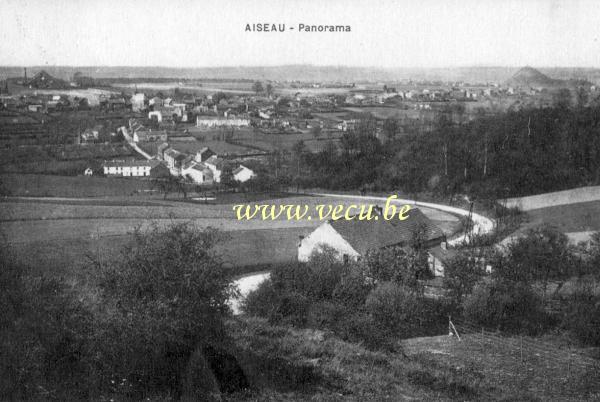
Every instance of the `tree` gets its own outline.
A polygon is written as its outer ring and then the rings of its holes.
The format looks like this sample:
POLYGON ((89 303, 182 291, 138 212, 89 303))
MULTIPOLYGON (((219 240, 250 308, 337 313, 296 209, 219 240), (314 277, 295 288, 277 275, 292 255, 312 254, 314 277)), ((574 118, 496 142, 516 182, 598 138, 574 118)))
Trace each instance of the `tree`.
POLYGON ((451 297, 457 305, 460 305, 465 297, 471 293, 475 284, 481 280, 485 273, 484 268, 477 258, 473 253, 461 252, 455 257, 444 263, 444 285, 449 291, 451 297))
POLYGON ((426 276, 429 271, 426 259, 422 258, 423 254, 416 250, 399 247, 388 247, 388 248, 369 250, 366 254, 361 264, 363 268, 365 277, 376 283, 389 281, 394 282, 422 293, 422 288, 418 280, 426 276))
POLYGON ((311 132, 314 138, 319 138, 321 135, 321 131, 322 131, 320 126, 314 126, 313 128, 312 126, 311 132))
POLYGON ((258 94, 263 92, 264 91, 263 84, 259 81, 255 81, 252 86, 252 90, 258 95, 258 94))
POLYGON ((567 236, 548 225, 529 230, 526 235, 508 245, 506 256, 496 256, 494 264, 494 275, 503 280, 531 285, 534 281, 538 281, 542 284, 545 298, 548 281, 553 280, 558 282, 557 293, 565 281, 577 273, 577 262, 573 254, 573 248, 569 245, 567 236))
POLYGON ((135 231, 133 241, 122 250, 120 261, 102 266, 100 286, 105 308, 104 319, 99 328, 99 364, 106 384, 111 378, 123 379, 142 395, 152 392, 167 392, 173 395, 181 395, 186 372, 192 357, 209 347, 220 347, 226 338, 222 321, 229 313, 228 300, 237 293, 213 248, 223 238, 217 231, 209 229, 201 231, 195 229, 189 224, 183 223, 164 228, 155 225, 147 232, 135 231))
POLYGON ((400 125, 397 119, 390 117, 384 121, 383 126, 383 132, 387 140, 390 141, 394 139, 398 133, 399 129, 400 129, 400 125))
POLYGON ((271 83, 267 83, 265 89, 267 96, 268 96, 272 95, 273 91, 273 87, 271 83))

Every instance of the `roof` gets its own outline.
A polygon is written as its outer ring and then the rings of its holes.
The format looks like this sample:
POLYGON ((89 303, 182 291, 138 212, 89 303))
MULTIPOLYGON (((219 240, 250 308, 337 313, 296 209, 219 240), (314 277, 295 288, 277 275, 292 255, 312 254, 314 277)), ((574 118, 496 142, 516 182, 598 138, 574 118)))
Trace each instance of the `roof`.
POLYGON ((157 166, 161 162, 154 160, 129 160, 125 161, 110 161, 104 162, 103 167, 130 167, 137 166, 135 167, 144 166, 150 166, 151 168, 157 166))
POLYGON ((223 165, 224 161, 223 159, 219 158, 215 155, 213 155, 205 161, 206 164, 210 164, 215 166, 218 168, 219 168, 223 165))
POLYGON ((242 165, 238 165, 240 166, 233 170, 232 174, 235 175, 245 170, 247 170, 253 173, 252 170, 242 165))
POLYGON ((379 220, 360 220, 356 219, 350 220, 343 219, 335 220, 330 220, 329 223, 358 253, 362 254, 366 253, 369 249, 377 249, 395 245, 406 246, 412 239, 414 231, 422 224, 425 229, 425 238, 427 241, 445 237, 443 232, 417 208, 413 208, 408 213, 408 219, 402 221, 394 219, 388 221, 379 216, 379 220))

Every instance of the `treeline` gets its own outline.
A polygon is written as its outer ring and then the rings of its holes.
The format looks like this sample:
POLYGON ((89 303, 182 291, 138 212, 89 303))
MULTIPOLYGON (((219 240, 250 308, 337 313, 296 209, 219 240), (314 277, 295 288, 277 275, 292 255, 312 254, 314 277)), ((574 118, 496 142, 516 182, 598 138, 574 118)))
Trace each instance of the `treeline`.
POLYGON ((299 186, 347 189, 402 190, 407 193, 430 192, 442 195, 464 192, 489 198, 526 195, 559 190, 577 186, 598 184, 600 180, 600 108, 571 108, 561 105, 550 108, 512 111, 492 116, 480 112, 474 120, 468 122, 460 108, 441 110, 436 117, 431 133, 400 135, 399 123, 392 119, 386 120, 380 130, 373 118, 363 118, 354 130, 345 133, 338 144, 331 143, 318 153, 310 154, 301 143, 293 149, 299 167, 295 173, 299 186))

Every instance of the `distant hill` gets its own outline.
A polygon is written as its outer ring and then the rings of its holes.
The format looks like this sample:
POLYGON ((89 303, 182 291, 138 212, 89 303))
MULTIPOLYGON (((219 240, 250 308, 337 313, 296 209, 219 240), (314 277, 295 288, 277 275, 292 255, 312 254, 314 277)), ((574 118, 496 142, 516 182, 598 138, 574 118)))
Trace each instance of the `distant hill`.
POLYGON ((506 83, 507 85, 519 87, 526 87, 536 88, 538 87, 545 88, 563 86, 568 86, 565 81, 557 79, 553 79, 542 73, 538 70, 527 66, 517 71, 506 83))
MULTIPOLYGON (((321 82, 391 82, 410 79, 417 81, 460 81, 473 84, 502 83, 515 77, 536 84, 541 83, 545 85, 562 80, 580 79, 600 83, 600 69, 588 68, 563 68, 559 67, 534 69, 529 67, 517 71, 511 67, 486 67, 482 66, 439 68, 392 68, 333 66, 318 66, 306 64, 298 65, 264 66, 210 67, 185 68, 150 66, 140 66, 136 67, 124 66, 33 66, 27 68, 32 74, 44 70, 54 77, 70 81, 77 72, 95 79, 137 78, 158 79, 181 79, 256 80, 321 82)), ((0 79, 23 77, 23 67, 0 67, 0 79)))

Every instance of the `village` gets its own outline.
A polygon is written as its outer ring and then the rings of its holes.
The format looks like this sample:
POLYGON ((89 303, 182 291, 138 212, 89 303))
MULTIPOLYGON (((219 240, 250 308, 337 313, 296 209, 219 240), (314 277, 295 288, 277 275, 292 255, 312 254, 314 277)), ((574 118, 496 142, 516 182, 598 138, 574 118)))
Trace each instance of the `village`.
POLYGON ((15 401, 468 401, 600 401, 600 75, 594 7, 586 2, 516 2, 508 6, 482 1, 442 5, 435 2, 295 2, 171 2, 124 0, 113 2, 0 2, 4 23, 0 28, 0 185, 0 400, 15 401))

